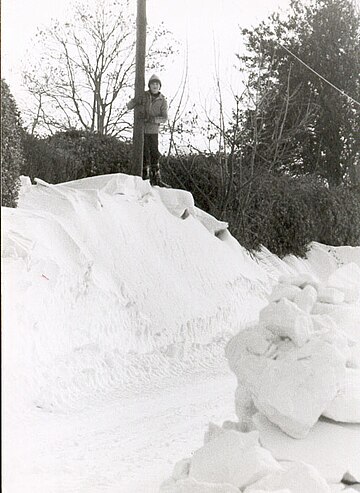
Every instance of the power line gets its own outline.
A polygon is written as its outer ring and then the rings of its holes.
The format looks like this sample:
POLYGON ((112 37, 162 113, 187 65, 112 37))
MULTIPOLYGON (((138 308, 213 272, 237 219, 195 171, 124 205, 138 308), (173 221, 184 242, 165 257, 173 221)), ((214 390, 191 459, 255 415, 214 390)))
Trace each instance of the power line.
POLYGON ((344 96, 360 107, 360 103, 333 84, 307 64, 278 41, 276 40, 277 43, 286 51, 292 56, 305 66, 307 68, 337 91, 344 96))

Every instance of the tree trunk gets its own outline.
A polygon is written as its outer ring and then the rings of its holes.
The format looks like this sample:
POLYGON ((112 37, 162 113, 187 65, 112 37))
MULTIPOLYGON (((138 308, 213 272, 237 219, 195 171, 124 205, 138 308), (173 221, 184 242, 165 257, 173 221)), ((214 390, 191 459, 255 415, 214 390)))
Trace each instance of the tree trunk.
MULTIPOLYGON (((143 98, 145 82, 145 62, 146 40, 146 0, 137 0, 137 26, 136 49, 136 62, 135 85, 135 99, 138 101, 143 98)), ((136 105, 134 109, 133 147, 133 153, 132 174, 135 175, 142 176, 143 162, 144 130, 144 109, 143 105, 136 105)))

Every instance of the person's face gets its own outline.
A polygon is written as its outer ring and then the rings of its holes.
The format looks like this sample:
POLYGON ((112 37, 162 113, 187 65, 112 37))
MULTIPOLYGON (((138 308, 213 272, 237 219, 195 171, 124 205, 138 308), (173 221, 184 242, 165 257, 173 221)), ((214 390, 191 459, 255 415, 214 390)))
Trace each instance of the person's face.
POLYGON ((150 90, 152 94, 156 94, 158 93, 160 89, 160 85, 159 82, 155 81, 153 82, 151 82, 150 86, 150 90))

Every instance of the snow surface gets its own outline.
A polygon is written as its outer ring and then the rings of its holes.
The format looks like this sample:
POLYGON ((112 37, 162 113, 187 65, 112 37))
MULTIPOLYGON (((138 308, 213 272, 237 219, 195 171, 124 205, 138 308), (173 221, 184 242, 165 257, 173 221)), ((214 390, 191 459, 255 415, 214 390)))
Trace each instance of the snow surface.
MULTIPOLYGON (((281 260, 264 249, 256 256, 250 256, 229 233, 227 225, 196 208, 191 195, 185 191, 154 188, 139 178, 119 174, 95 177, 51 186, 39 180, 35 186, 23 177, 18 209, 2 208, 3 437, 3 491, 8 492, 84 492, 155 492, 180 458, 189 456, 203 444, 203 433, 209 423, 235 419, 234 397, 236 382, 224 356, 225 345, 237 332, 254 325, 274 286, 281 276, 311 275, 315 282, 324 282, 334 273, 331 287, 353 300, 360 270, 360 248, 335 248, 314 243, 306 260, 291 257, 281 260), (336 276, 339 267, 351 264, 350 269, 336 276)), ((357 312, 354 306, 337 307, 330 314, 341 319, 352 338, 359 337, 353 322, 357 312)), ((184 478, 176 491, 205 491, 195 480, 184 478)), ((233 491, 213 484, 206 491, 233 491)), ((319 305, 318 312, 329 311, 329 307, 319 305)))

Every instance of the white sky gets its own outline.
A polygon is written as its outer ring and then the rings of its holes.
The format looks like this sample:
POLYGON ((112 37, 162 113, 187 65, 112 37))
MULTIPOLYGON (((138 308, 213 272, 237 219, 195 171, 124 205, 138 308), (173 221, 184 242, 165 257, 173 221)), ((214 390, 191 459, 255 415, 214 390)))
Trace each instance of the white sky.
MULTIPOLYGON (((215 62, 214 45, 220 61, 221 79, 224 87, 235 84, 231 68, 235 61, 235 53, 242 49, 238 26, 254 25, 273 11, 288 6, 288 0, 175 0, 147 0, 147 18, 149 24, 155 26, 162 21, 180 42, 180 52, 177 58, 160 76, 163 82, 163 92, 171 96, 177 89, 184 65, 184 49, 187 40, 189 48, 189 62, 190 88, 194 99, 200 95, 204 100, 214 87, 215 62)), ((65 19, 71 0, 2 0, 2 75, 8 83, 12 92, 20 107, 24 94, 21 88, 21 74, 23 61, 31 55, 31 40, 39 26, 49 24, 51 18, 65 19)), ((135 13, 137 1, 133 0, 135 13)))

